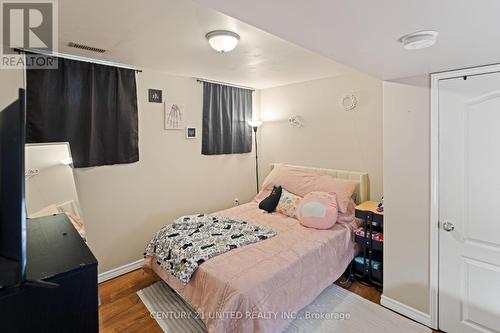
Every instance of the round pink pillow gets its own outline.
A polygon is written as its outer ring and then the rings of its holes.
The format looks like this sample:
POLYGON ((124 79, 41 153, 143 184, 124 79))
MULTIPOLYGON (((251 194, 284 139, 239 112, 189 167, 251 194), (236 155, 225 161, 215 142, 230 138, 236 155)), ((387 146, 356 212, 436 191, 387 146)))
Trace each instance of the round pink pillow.
POLYGON ((318 229, 329 229, 336 223, 338 214, 337 202, 335 193, 319 192, 310 192, 301 200, 297 208, 297 213, 299 221, 303 226, 318 229))

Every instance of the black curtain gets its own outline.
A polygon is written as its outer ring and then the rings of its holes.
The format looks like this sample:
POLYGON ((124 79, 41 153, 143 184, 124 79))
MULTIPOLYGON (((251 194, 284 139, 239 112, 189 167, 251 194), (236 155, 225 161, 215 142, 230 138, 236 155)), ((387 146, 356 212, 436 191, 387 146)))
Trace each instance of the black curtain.
POLYGON ((202 143, 202 154, 207 155, 247 153, 251 152, 252 146, 252 129, 246 122, 252 119, 252 90, 207 82, 203 82, 203 120, 202 143))
POLYGON ((139 160, 138 143, 138 115, 135 70, 120 68, 87 62, 58 58, 58 69, 27 69, 27 128, 26 139, 28 143, 51 142, 70 142, 74 167, 85 167, 137 162, 139 160))

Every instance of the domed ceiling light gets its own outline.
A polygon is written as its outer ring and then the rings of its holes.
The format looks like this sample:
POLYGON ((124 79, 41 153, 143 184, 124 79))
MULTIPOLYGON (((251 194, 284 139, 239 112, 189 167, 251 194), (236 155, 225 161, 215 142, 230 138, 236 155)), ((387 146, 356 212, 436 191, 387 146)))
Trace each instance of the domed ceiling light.
POLYGON ((222 53, 229 52, 233 50, 238 44, 240 37, 239 35, 233 32, 224 30, 215 30, 217 31, 212 31, 206 34, 206 37, 211 47, 215 50, 222 53))
POLYGON ((413 50, 427 48, 432 46, 436 43, 437 39, 438 33, 437 31, 428 30, 426 31, 421 31, 409 34, 404 36, 400 38, 400 41, 403 45, 405 49, 409 50, 413 50))

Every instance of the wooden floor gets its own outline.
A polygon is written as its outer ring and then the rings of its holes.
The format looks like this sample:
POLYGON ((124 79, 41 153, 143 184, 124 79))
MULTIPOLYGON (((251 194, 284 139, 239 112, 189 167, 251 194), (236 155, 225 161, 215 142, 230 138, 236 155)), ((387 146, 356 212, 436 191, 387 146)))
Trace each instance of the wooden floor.
MULTIPOLYGON (((149 313, 135 292, 150 285, 159 280, 156 276, 152 276, 143 272, 142 270, 137 270, 103 283, 99 285, 99 289, 101 304, 99 312, 100 318, 100 332, 122 332, 133 333, 135 332, 162 333, 161 329, 154 319, 150 317, 149 313)), ((341 282, 343 278, 335 283, 379 305, 380 301, 381 292, 372 287, 366 286, 358 282, 345 286, 341 282)))
POLYGON ((140 269, 106 282, 99 284, 99 292, 101 303, 99 311, 100 332, 123 332, 132 333, 136 332, 161 333, 163 332, 154 319, 150 317, 149 313, 136 293, 138 291, 150 285, 159 280, 159 278, 145 273, 140 269))

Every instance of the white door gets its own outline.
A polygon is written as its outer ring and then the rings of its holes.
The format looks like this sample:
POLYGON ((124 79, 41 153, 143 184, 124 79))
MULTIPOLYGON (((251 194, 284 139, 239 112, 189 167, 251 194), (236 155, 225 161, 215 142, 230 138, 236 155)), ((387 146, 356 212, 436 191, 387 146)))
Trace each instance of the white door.
POLYGON ((441 80, 439 84, 439 219, 440 223, 439 240, 439 328, 446 332, 500 332, 500 72, 461 78, 441 80))

